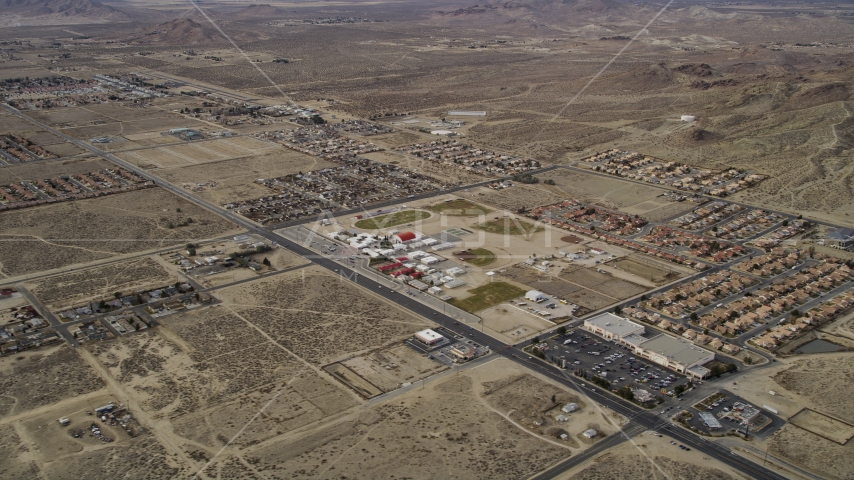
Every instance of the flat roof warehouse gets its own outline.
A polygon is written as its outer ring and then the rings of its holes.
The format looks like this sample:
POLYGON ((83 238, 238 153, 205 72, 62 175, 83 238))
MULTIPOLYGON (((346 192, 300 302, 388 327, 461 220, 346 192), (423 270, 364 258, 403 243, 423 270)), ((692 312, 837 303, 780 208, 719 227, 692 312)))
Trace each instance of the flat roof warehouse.
POLYGON ((692 366, 707 359, 710 355, 714 356, 712 352, 699 347, 688 341, 680 339, 664 334, 660 334, 638 345, 638 348, 657 353, 666 357, 670 360, 680 364, 692 366))

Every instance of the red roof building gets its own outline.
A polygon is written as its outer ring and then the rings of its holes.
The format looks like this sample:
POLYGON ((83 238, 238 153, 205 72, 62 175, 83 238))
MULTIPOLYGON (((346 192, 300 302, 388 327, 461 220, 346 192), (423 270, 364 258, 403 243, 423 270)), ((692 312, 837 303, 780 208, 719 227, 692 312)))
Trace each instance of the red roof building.
POLYGON ((416 235, 412 232, 401 232, 393 236, 393 240, 397 243, 403 243, 414 240, 416 239, 416 235))

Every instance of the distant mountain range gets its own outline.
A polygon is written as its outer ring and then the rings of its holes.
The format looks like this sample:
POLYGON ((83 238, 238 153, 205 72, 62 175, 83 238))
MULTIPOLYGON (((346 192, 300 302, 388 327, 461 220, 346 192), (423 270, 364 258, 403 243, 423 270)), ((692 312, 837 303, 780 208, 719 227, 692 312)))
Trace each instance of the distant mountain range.
MULTIPOLYGON (((134 30, 122 37, 122 41, 130 43, 182 45, 188 46, 197 45, 205 45, 228 41, 209 22, 205 21, 198 22, 192 18, 184 17, 150 27, 134 30)), ((232 31, 229 36, 236 41, 248 41, 257 40, 264 37, 257 33, 245 31, 232 31)))
POLYGON ((18 23, 25 25, 88 23, 122 22, 130 20, 129 15, 122 10, 90 0, 0 0, 0 25, 6 26, 18 23))

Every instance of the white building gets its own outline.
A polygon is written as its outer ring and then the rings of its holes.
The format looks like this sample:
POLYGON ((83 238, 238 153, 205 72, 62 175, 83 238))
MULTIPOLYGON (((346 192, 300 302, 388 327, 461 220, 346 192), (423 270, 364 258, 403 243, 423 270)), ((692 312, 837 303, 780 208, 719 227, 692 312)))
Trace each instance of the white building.
POLYGON ((431 329, 426 329, 416 333, 415 336, 416 339, 430 346, 435 345, 443 341, 444 337, 431 329))
POLYGON ((466 274, 466 270, 462 268, 458 267, 453 267, 445 271, 449 276, 455 277, 466 274))
POLYGON ((579 409, 578 405, 575 403, 570 403, 568 404, 567 404, 562 407, 562 411, 565 413, 571 413, 579 409))
POLYGON ((538 303, 545 301, 548 298, 543 293, 535 290, 531 290, 526 293, 525 298, 526 300, 538 303))
POLYGON ((683 374, 699 378, 705 378, 711 371, 701 366, 715 359, 714 352, 699 347, 687 340, 664 334, 660 334, 634 347, 634 354, 683 374))
POLYGON ((440 262, 439 258, 432 256, 427 256, 420 259, 420 261, 425 265, 432 265, 440 262))
POLYGON ((585 329, 608 340, 616 340, 624 344, 624 338, 634 335, 639 336, 645 332, 645 328, 641 325, 611 313, 604 313, 586 320, 583 325, 585 329))

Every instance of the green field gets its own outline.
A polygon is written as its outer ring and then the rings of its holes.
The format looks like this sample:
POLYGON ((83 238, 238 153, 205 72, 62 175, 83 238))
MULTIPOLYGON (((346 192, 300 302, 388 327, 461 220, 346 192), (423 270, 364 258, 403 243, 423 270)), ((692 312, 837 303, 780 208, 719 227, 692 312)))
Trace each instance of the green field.
POLYGON ((371 230, 386 228, 429 218, 431 213, 417 210, 406 210, 386 215, 360 220, 355 223, 356 228, 371 230))
POLYGON ((493 306, 524 295, 526 291, 513 285, 503 282, 493 282, 467 291, 472 295, 464 299, 452 299, 449 303, 471 313, 477 312, 493 306))
POLYGON ((429 210, 436 212, 440 212, 450 216, 473 216, 490 213, 492 210, 463 199, 457 199, 450 202, 445 202, 426 207, 429 210))
POLYGON ((475 248, 468 251, 475 256, 464 260, 468 263, 472 265, 482 267, 488 265, 492 263, 496 260, 496 255, 492 252, 486 249, 482 248, 475 248))
POLYGON ((474 227, 490 233, 499 234, 521 235, 537 233, 543 231, 544 227, 537 227, 534 230, 534 225, 528 222, 523 221, 519 219, 513 220, 507 217, 497 219, 474 225, 474 227))

